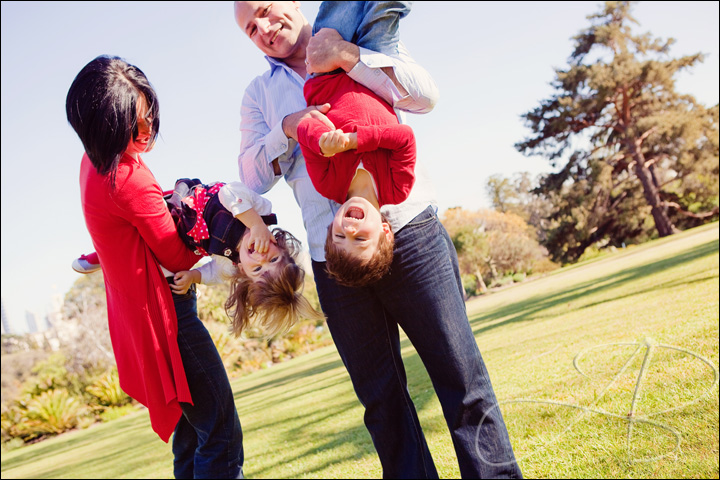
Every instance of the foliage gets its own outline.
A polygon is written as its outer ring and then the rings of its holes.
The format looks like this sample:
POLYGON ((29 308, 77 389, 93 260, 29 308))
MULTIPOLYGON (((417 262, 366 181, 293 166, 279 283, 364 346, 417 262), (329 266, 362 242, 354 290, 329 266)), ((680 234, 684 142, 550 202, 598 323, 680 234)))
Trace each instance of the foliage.
POLYGON ((598 14, 589 16, 592 25, 576 36, 574 49, 566 69, 556 69, 556 77, 552 84, 556 93, 523 116, 533 135, 515 146, 523 154, 545 156, 559 171, 542 177, 536 192, 554 204, 547 239, 543 241, 556 261, 571 262, 577 260, 588 246, 607 239, 615 246, 645 241, 654 235, 663 236, 718 218, 718 106, 707 108, 697 103, 693 97, 675 92, 674 76, 703 60, 702 54, 669 59, 669 50, 674 41, 654 39, 648 34, 632 35, 629 23, 638 23, 630 14, 631 2, 607 2, 598 14))
POLYGON ((47 358, 48 354, 46 351, 29 349, 25 351, 19 351, 11 353, 3 353, 2 358, 2 406, 3 410, 9 404, 18 397, 21 392, 22 386, 26 379, 32 375, 31 371, 34 365, 47 358))
POLYGON ((119 407, 129 403, 133 400, 121 389, 120 385, 118 372, 116 367, 111 367, 109 370, 97 378, 91 385, 87 386, 85 390, 95 398, 97 405, 108 408, 113 407, 119 407))
POLYGON ((68 371, 79 374, 86 372, 102 372, 115 364, 107 318, 107 309, 104 282, 102 270, 91 274, 81 276, 73 285, 65 297, 62 313, 62 319, 58 321, 59 338, 62 350, 66 352, 68 360, 68 371))
POLYGON ((552 205, 546 197, 535 192, 538 180, 533 180, 528 172, 519 172, 508 178, 500 174, 496 174, 489 177, 486 183, 486 191, 494 209, 502 213, 512 213, 518 215, 527 223, 535 228, 538 240, 542 243, 546 240, 545 232, 548 226, 547 219, 552 211, 552 205))
POLYGON ((82 391, 83 375, 73 372, 69 372, 66 366, 68 364, 67 357, 61 350, 50 355, 46 359, 35 364, 31 370, 32 374, 25 381, 22 388, 24 393, 33 397, 38 396, 45 392, 55 389, 65 389, 70 391, 74 395, 82 395, 82 391))
POLYGON ((27 426, 32 429, 34 434, 57 434, 74 428, 78 423, 80 417, 86 413, 86 408, 78 397, 72 396, 67 390, 60 388, 44 392, 30 400, 27 404, 27 426))
MULTIPOLYGON (((547 258, 547 251, 536 241, 536 230, 515 213, 505 213, 489 210, 467 211, 458 207, 445 211, 442 221, 452 240, 457 251, 461 273, 475 276, 476 284, 473 290, 477 293, 482 293, 487 290, 486 283, 497 285, 501 283, 500 279, 506 275, 542 273, 553 269, 553 265, 547 258)), ((470 293, 466 287, 466 293, 470 293)))
POLYGON ((133 404, 126 404, 121 406, 115 406, 109 407, 103 410, 100 414, 100 420, 103 422, 108 422, 117 419, 134 412, 137 411, 137 406, 133 404))
POLYGON ((481 293, 478 289, 476 277, 470 274, 462 274, 461 279, 465 296, 466 299, 470 297, 475 296, 481 293))
MULTIPOLYGON (((272 338, 267 338, 264 331, 252 323, 245 330, 240 338, 236 338, 230 331, 230 322, 224 307, 229 290, 226 285, 214 286, 198 285, 198 315, 206 325, 226 368, 231 376, 243 375, 298 356, 331 343, 331 339, 324 321, 301 320, 286 333, 272 338)), ((303 294, 317 311, 321 311, 314 280, 306 273, 303 294)))
POLYGON ((64 388, 59 388, 44 391, 36 396, 27 395, 24 400, 17 402, 2 414, 2 425, 3 441, 12 438, 19 438, 27 442, 45 436, 59 434, 77 427, 84 417, 88 417, 88 409, 81 399, 73 395, 64 388))

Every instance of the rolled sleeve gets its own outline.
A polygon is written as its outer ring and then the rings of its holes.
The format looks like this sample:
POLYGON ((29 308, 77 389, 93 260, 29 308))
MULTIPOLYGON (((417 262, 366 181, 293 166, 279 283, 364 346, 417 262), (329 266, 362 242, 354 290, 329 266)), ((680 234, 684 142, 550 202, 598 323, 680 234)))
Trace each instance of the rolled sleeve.
POLYGON ((360 60, 348 74, 354 80, 370 89, 377 94, 396 109, 417 114, 423 114, 432 111, 439 98, 439 92, 437 86, 429 73, 412 58, 401 41, 398 47, 398 55, 394 57, 360 48, 360 60), (402 96, 393 81, 380 69, 384 67, 392 67, 398 81, 409 94, 402 96))
POLYGON ((294 139, 289 139, 285 134, 282 127, 282 122, 271 129, 265 139, 267 154, 267 158, 270 162, 276 158, 280 159, 281 156, 287 157, 287 153, 289 150, 290 141, 294 139))

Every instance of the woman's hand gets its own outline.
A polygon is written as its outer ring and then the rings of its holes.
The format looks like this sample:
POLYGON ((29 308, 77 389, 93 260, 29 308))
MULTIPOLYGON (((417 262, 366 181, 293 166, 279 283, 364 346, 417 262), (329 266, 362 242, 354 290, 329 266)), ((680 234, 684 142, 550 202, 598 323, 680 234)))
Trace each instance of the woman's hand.
POLYGON ((191 270, 189 271, 183 271, 177 272, 174 276, 174 284, 169 285, 174 294, 182 295, 185 294, 189 289, 193 283, 201 283, 201 273, 196 270, 191 270))

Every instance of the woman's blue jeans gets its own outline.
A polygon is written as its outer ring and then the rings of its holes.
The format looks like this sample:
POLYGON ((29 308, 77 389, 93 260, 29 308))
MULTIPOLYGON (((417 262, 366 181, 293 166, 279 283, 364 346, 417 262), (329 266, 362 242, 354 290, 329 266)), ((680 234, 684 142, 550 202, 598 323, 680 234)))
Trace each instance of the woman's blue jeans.
POLYGON ((208 331, 198 317, 196 290, 194 284, 185 295, 172 294, 178 321, 178 344, 191 394, 193 405, 181 401, 182 415, 174 431, 172 449, 174 456, 174 474, 176 478, 238 478, 244 459, 242 431, 228 377, 220 356, 208 331))
POLYGON ((437 473, 408 390, 406 375, 401 355, 398 325, 402 328, 423 361, 440 402, 456 451, 462 478, 522 478, 489 377, 467 318, 455 249, 433 208, 429 207, 396 234, 394 256, 390 273, 376 284, 363 288, 342 287, 327 277, 324 263, 312 262, 319 297, 333 340, 348 371, 358 398, 365 408, 364 420, 379 456, 385 478, 437 478, 437 473))

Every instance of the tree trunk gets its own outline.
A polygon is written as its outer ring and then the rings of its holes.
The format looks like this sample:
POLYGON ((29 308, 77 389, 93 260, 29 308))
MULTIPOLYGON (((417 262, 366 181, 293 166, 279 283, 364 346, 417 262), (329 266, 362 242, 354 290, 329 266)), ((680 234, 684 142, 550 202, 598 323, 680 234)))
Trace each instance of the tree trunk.
POLYGON ((487 292, 487 287, 479 270, 480 269, 476 269, 475 273, 476 279, 476 291, 480 293, 483 293, 487 292))
POLYGON ((644 196, 647 202, 651 207, 651 211, 659 236, 663 237, 671 235, 677 232, 677 230, 667 215, 667 211, 663 203, 660 199, 659 193, 653 181, 652 174, 646 165, 644 156, 634 141, 628 141, 631 155, 635 162, 635 174, 642 184, 644 196))

